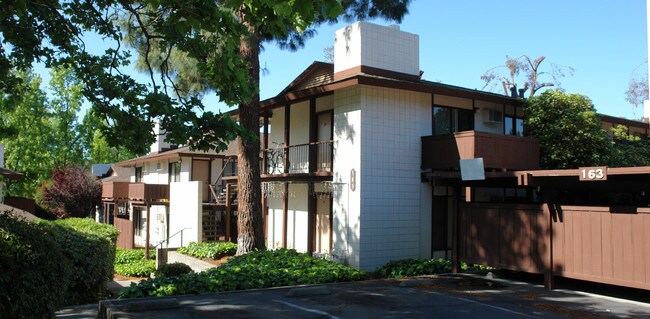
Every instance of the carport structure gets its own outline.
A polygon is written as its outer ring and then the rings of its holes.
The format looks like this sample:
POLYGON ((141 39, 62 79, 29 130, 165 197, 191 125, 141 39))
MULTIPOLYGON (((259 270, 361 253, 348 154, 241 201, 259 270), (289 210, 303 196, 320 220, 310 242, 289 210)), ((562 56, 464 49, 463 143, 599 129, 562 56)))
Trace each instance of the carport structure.
POLYGON ((597 167, 575 169, 498 172, 487 172, 485 181, 462 181, 458 172, 433 172, 424 174, 434 186, 455 186, 458 205, 453 214, 451 231, 454 266, 460 261, 490 265, 498 268, 545 274, 545 286, 550 289, 556 276, 650 290, 650 167, 615 168, 597 167), (529 195, 526 199, 515 202, 504 196, 498 200, 477 201, 473 193, 482 188, 511 188, 525 190, 529 195))

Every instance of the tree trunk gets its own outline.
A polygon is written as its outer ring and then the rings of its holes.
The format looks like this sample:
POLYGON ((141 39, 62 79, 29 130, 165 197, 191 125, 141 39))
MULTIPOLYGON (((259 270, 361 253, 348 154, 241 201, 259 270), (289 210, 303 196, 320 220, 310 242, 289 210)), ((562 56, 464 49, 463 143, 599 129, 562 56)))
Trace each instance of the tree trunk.
POLYGON ((251 34, 247 36, 243 36, 240 47, 240 53, 243 59, 249 62, 248 73, 250 84, 255 91, 250 101, 239 103, 239 120, 242 127, 257 136, 257 140, 248 140, 242 137, 238 137, 238 212, 237 224, 238 229, 237 250, 236 255, 240 255, 256 249, 265 249, 264 236, 262 220, 260 168, 259 161, 260 150, 259 135, 259 110, 260 106, 259 87, 259 54, 260 40, 250 26, 251 34))

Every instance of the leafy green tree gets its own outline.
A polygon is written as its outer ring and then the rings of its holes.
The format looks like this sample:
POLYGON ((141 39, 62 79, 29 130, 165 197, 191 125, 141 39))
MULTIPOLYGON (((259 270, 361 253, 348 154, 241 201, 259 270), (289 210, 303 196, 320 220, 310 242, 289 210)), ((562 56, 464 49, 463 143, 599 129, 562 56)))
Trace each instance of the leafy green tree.
POLYGON ((54 142, 50 134, 53 130, 50 112, 48 108, 46 95, 40 88, 42 81, 40 77, 35 75, 31 71, 15 72, 10 76, 20 80, 19 85, 10 93, 0 94, 0 108, 3 114, 0 118, 0 122, 5 131, 12 134, 0 135, 0 143, 5 144, 5 167, 23 173, 25 177, 21 180, 8 182, 7 193, 14 196, 32 197, 36 188, 48 178, 55 165, 54 159, 49 151, 50 145, 54 142))
POLYGON ((55 161, 55 166, 64 166, 83 163, 83 146, 77 128, 77 114, 82 107, 83 99, 83 85, 76 76, 68 65, 51 69, 51 79, 49 85, 53 96, 48 102, 52 114, 51 119, 53 123, 53 129, 50 133, 54 143, 51 144, 51 153, 55 161))
POLYGON ((525 111, 526 115, 525 124, 527 134, 538 137, 540 141, 540 164, 543 168, 550 169, 576 168, 582 166, 606 165, 610 152, 610 142, 603 128, 590 99, 583 95, 566 93, 558 90, 548 90, 539 95, 529 99, 525 111))
POLYGON ((621 125, 617 125, 612 128, 613 137, 611 154, 608 162, 608 166, 615 167, 623 167, 646 166, 650 165, 650 141, 646 138, 642 138, 628 133, 628 127, 621 125))

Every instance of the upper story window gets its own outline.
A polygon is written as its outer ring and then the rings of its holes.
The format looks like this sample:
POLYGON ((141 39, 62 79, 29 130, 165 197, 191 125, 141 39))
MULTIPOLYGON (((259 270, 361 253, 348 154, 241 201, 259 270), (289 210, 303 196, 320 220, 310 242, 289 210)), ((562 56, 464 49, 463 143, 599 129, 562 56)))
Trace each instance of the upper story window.
POLYGON ((524 126, 523 111, 519 108, 514 107, 516 106, 507 105, 505 106, 504 125, 504 134, 509 135, 524 136, 524 126))
POLYGON ((170 162, 169 165, 168 170, 169 182, 180 182, 181 163, 179 162, 170 162))
POLYGON ((456 132, 474 130, 474 111, 472 110, 447 107, 438 105, 433 105, 433 135, 439 135, 450 134, 456 132))
POLYGON ((143 174, 143 168, 141 167, 136 167, 135 170, 135 182, 142 182, 143 174))

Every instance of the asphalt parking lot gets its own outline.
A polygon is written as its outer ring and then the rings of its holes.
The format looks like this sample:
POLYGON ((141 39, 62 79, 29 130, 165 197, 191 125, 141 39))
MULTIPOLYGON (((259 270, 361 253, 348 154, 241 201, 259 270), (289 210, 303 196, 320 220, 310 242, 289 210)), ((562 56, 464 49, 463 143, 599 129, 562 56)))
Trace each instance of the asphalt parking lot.
POLYGON ((487 280, 483 277, 468 275, 447 275, 433 278, 424 277, 399 280, 381 280, 300 287, 291 287, 226 293, 127 300, 109 300, 100 302, 98 318, 356 318, 559 318, 650 318, 650 304, 568 290, 545 291, 541 286, 528 283, 496 279, 487 280))

